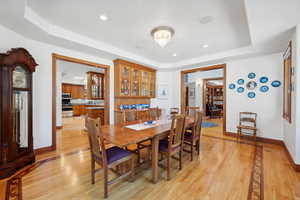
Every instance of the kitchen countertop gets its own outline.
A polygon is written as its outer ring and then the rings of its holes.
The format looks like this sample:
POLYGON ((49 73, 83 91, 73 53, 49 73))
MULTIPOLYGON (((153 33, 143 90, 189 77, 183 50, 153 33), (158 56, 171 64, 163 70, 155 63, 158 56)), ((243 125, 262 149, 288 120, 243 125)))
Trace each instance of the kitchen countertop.
POLYGON ((95 104, 81 103, 72 103, 72 105, 80 105, 93 106, 102 107, 105 105, 101 104, 95 104))
POLYGON ((89 110, 94 110, 98 109, 102 110, 100 109, 104 109, 104 107, 103 106, 100 106, 96 107, 91 107, 85 108, 89 110))

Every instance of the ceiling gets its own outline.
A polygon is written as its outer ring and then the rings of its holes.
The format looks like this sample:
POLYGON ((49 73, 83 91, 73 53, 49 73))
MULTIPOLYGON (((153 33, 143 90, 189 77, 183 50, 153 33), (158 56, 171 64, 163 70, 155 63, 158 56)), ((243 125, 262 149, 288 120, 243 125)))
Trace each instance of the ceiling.
POLYGON ((126 1, 122 0, 109 1, 105 0, 91 0, 87 1, 77 0, 2 0, 0 10, 0 24, 5 26, 29 38, 98 56, 109 59, 122 58, 158 68, 176 68, 194 65, 223 62, 227 59, 243 56, 248 56, 283 51, 289 38, 289 32, 298 23, 300 5, 299 0, 253 0, 249 1, 243 0, 153 0, 149 1, 135 0, 126 1), (172 26, 175 30, 174 37, 166 48, 162 48, 151 39, 150 32, 153 28, 162 25, 172 26), (214 19, 208 23, 201 23, 202 18, 210 15, 214 19), (104 22, 99 19, 99 14, 106 14, 110 19, 104 22), (204 44, 208 44, 208 48, 203 48, 204 44), (172 56, 176 52, 176 57, 172 56))
POLYGON ((135 0, 126 1, 122 0, 115 0, 111 1, 103 0, 91 0, 87 1, 77 0, 53 0, 49 1, 41 0, 29 0, 29 6, 39 15, 50 23, 64 28, 71 31, 99 41, 103 41, 109 44, 122 49, 162 63, 169 62, 174 62, 216 52, 242 47, 250 44, 250 39, 243 0, 189 0, 185 1, 179 0, 153 0, 149 1, 135 0), (175 31, 174 37, 166 48, 162 48, 155 43, 151 37, 150 33, 153 28, 163 25, 171 26, 175 31), (212 16, 214 19, 211 23, 205 24, 200 23, 200 19, 206 16, 212 16), (108 21, 104 22, 99 19, 99 14, 105 14, 109 17, 108 21), (209 48, 203 49, 203 44, 208 44, 209 48), (171 56, 174 52, 178 55, 175 57, 171 56))

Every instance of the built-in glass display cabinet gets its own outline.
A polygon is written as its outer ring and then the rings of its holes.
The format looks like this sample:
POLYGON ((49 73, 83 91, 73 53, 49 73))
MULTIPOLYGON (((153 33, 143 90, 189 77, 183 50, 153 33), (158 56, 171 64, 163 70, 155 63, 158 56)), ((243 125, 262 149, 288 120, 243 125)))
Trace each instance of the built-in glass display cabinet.
POLYGON ((11 50, 4 54, 0 54, 0 123, 0 148, 1 152, 0 157, 0 178, 4 178, 9 176, 16 172, 19 169, 35 161, 35 157, 33 151, 32 120, 32 75, 37 65, 35 61, 28 51, 22 48, 17 48, 11 50))
POLYGON ((104 99, 104 74, 102 73, 91 72, 87 72, 87 93, 88 99, 96 100, 103 99, 104 99))
POLYGON ((119 59, 114 60, 115 70, 115 96, 118 98, 132 98, 130 97, 139 98, 155 98, 156 75, 156 70, 145 66, 134 63, 119 59))

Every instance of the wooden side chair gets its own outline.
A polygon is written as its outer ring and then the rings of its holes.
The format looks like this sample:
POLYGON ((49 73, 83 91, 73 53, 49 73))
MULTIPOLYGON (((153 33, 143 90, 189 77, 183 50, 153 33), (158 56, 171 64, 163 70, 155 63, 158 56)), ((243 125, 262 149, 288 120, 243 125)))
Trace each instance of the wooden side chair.
POLYGON ((179 161, 179 170, 183 169, 182 168, 182 161, 183 141, 183 136, 185 128, 185 115, 176 115, 178 116, 174 116, 172 120, 170 132, 168 138, 166 138, 162 140, 160 140, 159 145, 159 151, 162 155, 166 157, 167 165, 167 179, 170 180, 170 169, 171 171, 170 164, 171 158, 173 158, 179 161), (179 158, 175 158, 174 155, 176 154, 179 153, 179 158))
POLYGON ((195 121, 191 130, 192 131, 186 131, 185 135, 184 136, 184 144, 188 145, 190 146, 190 150, 185 150, 184 148, 184 151, 189 152, 191 155, 191 161, 193 161, 194 148, 196 148, 198 155, 200 154, 200 142, 202 125, 203 113, 199 111, 197 111, 194 119, 195 121))
POLYGON ((128 122, 133 122, 138 120, 137 111, 135 110, 126 110, 122 111, 122 123, 125 124, 130 123, 128 122))
POLYGON ((252 135, 255 141, 256 141, 257 127, 256 128, 257 117, 257 113, 249 112, 240 112, 239 115, 239 124, 237 127, 237 139, 239 140, 244 132, 243 131, 247 130, 247 133, 250 134, 251 134, 252 131, 252 135))
POLYGON ((104 139, 102 134, 101 129, 100 119, 94 119, 88 118, 87 126, 90 146, 91 158, 91 170, 92 184, 96 183, 95 182, 95 174, 97 170, 95 168, 95 163, 100 165, 104 171, 104 198, 108 198, 108 185, 113 183, 118 180, 126 177, 130 175, 133 181, 134 175, 134 157, 132 153, 121 148, 115 146, 107 149, 105 148, 104 139), (112 168, 116 167, 120 164, 129 161, 131 162, 131 171, 123 174, 120 174, 112 168), (118 175, 118 177, 112 180, 108 181, 108 174, 109 170, 110 170, 118 175))
POLYGON ((179 108, 173 107, 174 108, 170 108, 170 114, 172 115, 179 114, 179 108))
MULTIPOLYGON (((151 141, 149 140, 145 140, 147 141, 138 142, 140 143, 130 145, 127 147, 126 148, 127 150, 132 152, 136 154, 137 154, 137 161, 139 165, 141 162, 141 150, 147 148, 147 160, 149 160, 151 152, 150 148, 151 144, 151 141)), ((137 122, 139 121, 139 117, 137 111, 135 110, 126 110, 122 112, 122 116, 123 122, 122 120, 123 125, 125 125, 131 122, 137 122)))
POLYGON ((149 108, 148 113, 149 111, 149 115, 147 116, 149 116, 149 120, 158 120, 159 116, 160 116, 159 109, 160 108, 156 107, 154 108, 149 108))
POLYGON ((197 111, 200 111, 200 107, 188 107, 190 106, 186 107, 186 116, 189 116, 195 118, 196 116, 197 111))

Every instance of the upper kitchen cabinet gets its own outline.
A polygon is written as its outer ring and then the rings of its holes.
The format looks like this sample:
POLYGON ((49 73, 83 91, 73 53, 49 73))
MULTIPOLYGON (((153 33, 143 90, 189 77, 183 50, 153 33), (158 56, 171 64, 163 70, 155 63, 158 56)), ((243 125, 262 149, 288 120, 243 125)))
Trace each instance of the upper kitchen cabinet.
POLYGON ((104 99, 104 74, 102 73, 91 72, 87 72, 87 98, 90 99, 95 100, 104 99))
POLYGON ((134 97, 141 98, 155 98, 156 73, 156 70, 145 66, 126 61, 124 60, 118 59, 114 60, 115 70, 115 96, 118 98, 130 98, 134 97))

